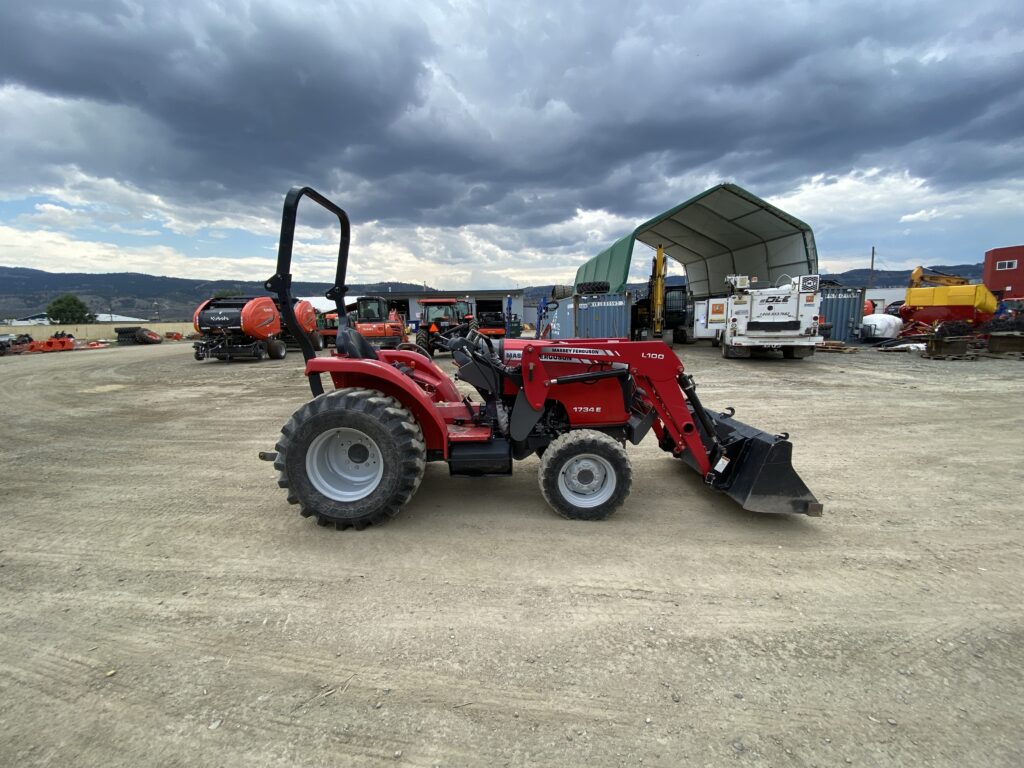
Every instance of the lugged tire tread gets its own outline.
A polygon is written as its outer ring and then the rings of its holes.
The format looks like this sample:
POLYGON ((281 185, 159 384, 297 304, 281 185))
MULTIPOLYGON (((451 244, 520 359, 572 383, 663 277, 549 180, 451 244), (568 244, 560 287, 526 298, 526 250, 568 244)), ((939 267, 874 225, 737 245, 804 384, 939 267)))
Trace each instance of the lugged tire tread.
POLYGON ((281 437, 276 444, 277 456, 273 464, 278 473, 278 486, 287 490, 287 503, 300 506, 300 514, 304 517, 315 517, 319 526, 334 526, 337 531, 351 527, 361 531, 371 524, 378 524, 394 517, 411 498, 421 483, 426 468, 426 449, 421 428, 412 415, 399 401, 376 390, 356 388, 344 388, 320 395, 299 408, 282 428, 281 437), (398 485, 383 507, 362 517, 345 520, 336 519, 304 504, 290 485, 287 470, 287 458, 292 439, 302 424, 311 417, 337 407, 368 415, 375 416, 399 442, 400 462, 405 468, 399 475, 398 485))
POLYGON ((598 520, 610 516, 627 498, 631 489, 632 473, 631 462, 623 446, 606 434, 593 430, 582 429, 564 433, 548 444, 541 458, 538 481, 542 495, 555 512, 566 519, 575 519, 598 520), (577 515, 567 511, 559 503, 559 499, 549 492, 546 480, 554 481, 554 477, 565 458, 565 452, 574 448, 580 452, 584 452, 582 444, 590 443, 607 448, 613 455, 612 461, 620 466, 622 475, 615 493, 610 500, 595 511, 590 510, 584 515, 577 515))

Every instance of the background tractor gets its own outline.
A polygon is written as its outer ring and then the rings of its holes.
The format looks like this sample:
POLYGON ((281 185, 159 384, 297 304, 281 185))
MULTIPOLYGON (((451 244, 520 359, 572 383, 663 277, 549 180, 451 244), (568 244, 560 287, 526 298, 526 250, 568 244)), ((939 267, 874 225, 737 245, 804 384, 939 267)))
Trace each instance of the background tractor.
POLYGON ((444 340, 466 335, 469 331, 477 329, 470 304, 466 301, 449 298, 440 298, 436 299, 419 299, 421 308, 420 319, 415 342, 420 349, 425 350, 431 358, 438 349, 446 349, 446 345, 440 343, 444 340))
MULTIPOLYGON (((394 310, 389 311, 387 301, 381 296, 361 296, 346 304, 345 311, 349 326, 353 327, 374 346, 381 348, 393 348, 408 341, 404 319, 394 310)), ((338 332, 338 312, 332 311, 320 315, 318 319, 321 334, 330 342, 334 342, 338 332)))

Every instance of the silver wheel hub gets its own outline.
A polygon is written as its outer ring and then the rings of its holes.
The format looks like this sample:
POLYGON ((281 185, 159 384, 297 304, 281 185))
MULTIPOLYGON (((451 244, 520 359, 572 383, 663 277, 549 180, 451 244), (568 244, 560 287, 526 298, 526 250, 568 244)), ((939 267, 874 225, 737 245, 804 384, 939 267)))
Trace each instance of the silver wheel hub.
POLYGON ((559 472, 558 479, 559 488, 565 498, 578 507, 592 508, 604 503, 614 494, 617 483, 615 472, 608 460, 595 454, 579 454, 566 461, 559 472))
POLYGON ((358 430, 350 428, 336 428, 324 431, 312 441, 306 455, 306 472, 311 483, 318 492, 334 501, 349 502, 357 501, 368 496, 379 486, 383 473, 383 461, 379 447, 369 436, 358 430))

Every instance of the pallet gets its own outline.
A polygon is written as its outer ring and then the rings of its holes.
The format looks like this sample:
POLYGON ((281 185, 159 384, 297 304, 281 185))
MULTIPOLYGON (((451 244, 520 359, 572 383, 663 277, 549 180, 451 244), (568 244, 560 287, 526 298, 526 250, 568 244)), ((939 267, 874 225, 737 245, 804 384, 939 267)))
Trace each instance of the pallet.
POLYGON ((845 344, 845 342, 837 341, 829 341, 815 345, 816 352, 844 353, 845 354, 855 353, 859 351, 857 347, 850 347, 845 344))
POLYGON ((967 352, 966 354, 954 355, 931 355, 926 352, 921 352, 920 354, 921 358, 945 361, 973 361, 978 359, 978 355, 972 352, 967 352))

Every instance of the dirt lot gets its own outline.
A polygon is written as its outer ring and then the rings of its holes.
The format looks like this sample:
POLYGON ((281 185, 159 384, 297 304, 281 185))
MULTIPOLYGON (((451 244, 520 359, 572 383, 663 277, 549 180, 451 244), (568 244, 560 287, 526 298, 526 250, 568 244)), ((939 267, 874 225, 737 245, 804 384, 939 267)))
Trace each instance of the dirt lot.
POLYGON ((536 458, 519 464, 513 478, 450 481, 445 465, 431 464, 416 498, 393 523, 360 533, 328 531, 297 515, 256 453, 273 447, 279 427, 308 394, 296 358, 258 363, 195 363, 186 344, 0 359, 4 446, 0 503, 0 764, 12 766, 516 765, 1017 766, 1024 763, 1024 611, 1022 605, 1024 378, 1016 361, 938 362, 905 355, 820 355, 809 361, 723 361, 709 348, 678 347, 708 406, 734 405, 747 423, 792 434, 797 469, 827 507, 823 519, 757 516, 702 490, 699 479, 650 442, 632 450, 635 481, 626 506, 603 524, 572 523, 553 515, 538 492, 536 458))

